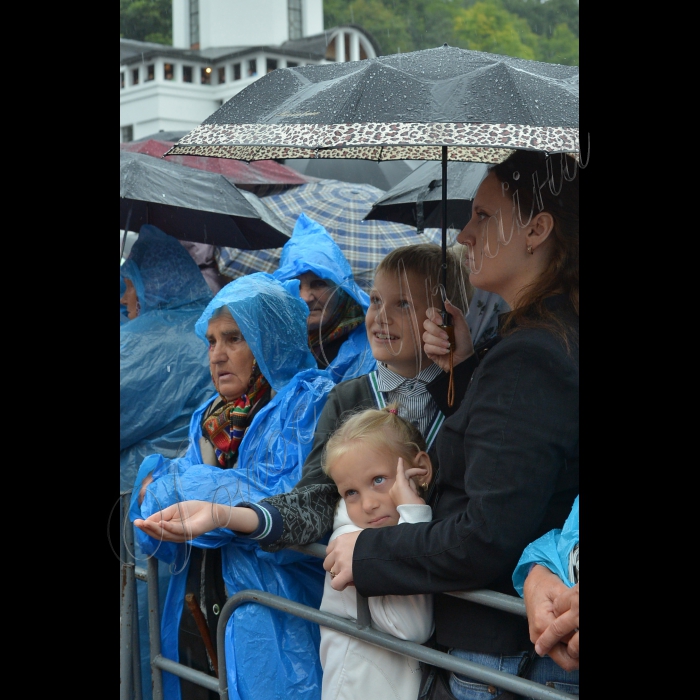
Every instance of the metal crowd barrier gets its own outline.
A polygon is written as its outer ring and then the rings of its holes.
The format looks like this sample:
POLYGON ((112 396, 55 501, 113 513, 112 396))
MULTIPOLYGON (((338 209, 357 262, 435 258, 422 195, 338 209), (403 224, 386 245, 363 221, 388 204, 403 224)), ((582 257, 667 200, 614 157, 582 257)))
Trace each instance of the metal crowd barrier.
POLYGON ((140 653, 138 626, 138 608, 135 583, 134 536, 133 526, 127 519, 130 490, 120 493, 119 513, 120 533, 120 597, 120 700, 142 700, 140 653))
MULTIPOLYGON (((571 700, 578 697, 547 686, 483 666, 413 642, 405 641, 371 628, 371 618, 367 599, 357 593, 358 617, 356 622, 263 591, 250 589, 241 591, 229 598, 220 612, 217 627, 217 655, 219 674, 217 678, 161 656, 158 578, 158 564, 155 558, 149 558, 146 571, 129 562, 128 551, 122 561, 122 608, 120 657, 121 685, 120 700, 140 700, 140 660, 138 652, 138 639, 135 586, 135 578, 148 581, 149 635, 153 700, 163 700, 162 671, 166 671, 186 680, 218 693, 222 700, 228 700, 227 675, 225 649, 225 631, 228 620, 239 606, 250 603, 259 604, 291 614, 378 646, 448 670, 534 700, 571 700)), ((460 598, 526 617, 524 602, 520 598, 486 590, 442 594, 460 598)), ((302 553, 325 559, 325 546, 318 544, 290 547, 302 553)), ((127 522, 123 533, 131 532, 131 552, 133 552, 133 525, 127 522)))

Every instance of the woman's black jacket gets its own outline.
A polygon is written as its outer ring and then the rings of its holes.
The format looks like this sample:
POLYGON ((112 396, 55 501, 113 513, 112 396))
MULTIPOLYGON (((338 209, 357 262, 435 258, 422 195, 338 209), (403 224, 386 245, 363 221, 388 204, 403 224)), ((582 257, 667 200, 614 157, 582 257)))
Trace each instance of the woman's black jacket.
MULTIPOLYGON (((358 592, 366 596, 489 589, 517 596, 510 577, 525 546, 553 528, 561 528, 579 491, 579 380, 578 317, 563 297, 553 297, 546 303, 568 327, 567 344, 550 329, 519 327, 457 367, 459 380, 468 384, 459 408, 444 423, 437 441, 439 477, 432 522, 362 531, 354 549, 353 576, 358 592)), ((526 618, 439 594, 434 601, 437 644, 480 652, 505 654, 531 649, 526 618)))

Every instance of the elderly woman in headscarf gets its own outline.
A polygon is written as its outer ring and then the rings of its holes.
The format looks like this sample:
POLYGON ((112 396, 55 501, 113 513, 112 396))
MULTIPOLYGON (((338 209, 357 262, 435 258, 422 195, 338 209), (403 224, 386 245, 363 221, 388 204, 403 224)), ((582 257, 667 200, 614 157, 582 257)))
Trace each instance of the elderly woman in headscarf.
POLYGON ((210 395, 211 387, 206 350, 193 333, 195 323, 213 296, 197 265, 178 240, 151 225, 143 225, 127 259, 120 268, 120 277, 125 289, 120 301, 127 309, 129 321, 120 326, 120 488, 125 491, 131 487, 140 464, 147 455, 157 452, 171 458, 184 454, 187 443, 187 429, 192 412, 210 395))
MULTIPOLYGON (((298 295, 299 280, 280 282, 264 272, 241 277, 225 286, 208 305, 195 326, 195 334, 207 344, 211 376, 216 391, 191 416, 188 452, 174 461, 157 454, 145 459, 137 475, 130 511, 131 520, 147 517, 165 506, 189 499, 228 502, 242 498, 251 501, 288 490, 300 479, 303 462, 311 449, 316 421, 334 384, 325 371, 319 370, 308 346, 307 325, 308 308, 298 295)), ((318 608, 323 590, 323 571, 319 561, 292 551, 264 553, 248 540, 240 539, 223 525, 192 542, 193 547, 157 541, 137 529, 135 537, 145 552, 172 564, 172 575, 161 626, 163 656, 210 673, 205 647, 185 602, 185 594, 193 593, 206 618, 211 638, 215 639, 217 616, 227 597, 247 587, 267 590, 318 608)), ((226 642, 229 697, 244 699, 283 697, 310 700, 320 697, 321 669, 318 654, 319 635, 317 625, 258 606, 245 606, 235 612, 228 624, 226 642)), ((164 686, 167 699, 209 697, 204 689, 165 672, 164 686)))
POLYGON ((309 306, 308 324, 309 344, 320 369, 327 369, 335 383, 365 375, 377 367, 367 337, 364 319, 369 303, 369 296, 354 281, 352 270, 342 251, 323 226, 302 213, 298 218, 291 238, 283 248, 278 269, 272 275, 279 280, 300 279, 300 296, 309 306))

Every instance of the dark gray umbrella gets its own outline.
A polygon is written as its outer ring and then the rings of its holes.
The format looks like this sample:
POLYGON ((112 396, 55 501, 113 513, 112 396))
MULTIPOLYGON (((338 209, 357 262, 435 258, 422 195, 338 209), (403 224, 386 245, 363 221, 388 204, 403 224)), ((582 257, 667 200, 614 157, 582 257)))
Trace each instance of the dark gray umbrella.
POLYGON ((180 240, 251 250, 283 247, 291 235, 291 229, 282 221, 254 194, 239 189, 222 175, 167 162, 144 154, 120 151, 120 229, 138 231, 143 224, 152 224, 180 240))
MULTIPOLYGON (((440 163, 425 162, 375 202, 371 210, 363 219, 368 220, 382 220, 405 224, 414 227, 420 232, 427 228, 440 228, 442 224, 442 167, 440 163)), ((468 222, 471 216, 471 204, 479 185, 487 173, 488 165, 481 163, 449 162, 447 167, 449 187, 449 195, 447 199, 447 210, 446 227, 461 230, 468 222)))
POLYGON ((345 63, 334 63, 276 70, 267 74, 232 97, 200 125, 180 140, 168 153, 218 156, 251 161, 268 158, 361 158, 371 160, 441 160, 443 146, 449 146, 448 160, 480 162, 501 162, 514 148, 550 152, 578 152, 578 68, 444 46, 439 48, 345 63))
MULTIPOLYGON (((352 62, 315 65, 273 71, 243 89, 175 145, 168 154, 194 154, 247 160, 286 158, 356 158, 372 160, 442 160, 442 181, 447 184, 447 161, 502 162, 515 148, 549 153, 579 153, 578 112, 579 67, 552 64, 445 46, 439 48, 352 62)), ((443 186, 442 216, 443 250, 446 256, 447 186, 443 186)), ((443 257, 443 285, 447 265, 443 257)))

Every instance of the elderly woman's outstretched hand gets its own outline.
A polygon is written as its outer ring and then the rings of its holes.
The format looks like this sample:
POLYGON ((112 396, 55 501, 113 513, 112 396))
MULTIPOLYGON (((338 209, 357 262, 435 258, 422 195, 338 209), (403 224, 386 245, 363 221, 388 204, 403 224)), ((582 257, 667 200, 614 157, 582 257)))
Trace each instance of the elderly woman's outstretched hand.
POLYGON ((146 519, 135 519, 133 524, 149 535, 157 539, 170 542, 185 542, 220 527, 241 532, 253 532, 257 526, 257 516, 253 510, 243 507, 231 507, 206 501, 191 500, 177 503, 151 515, 146 519))
MULTIPOLYGON (((450 368, 449 355, 449 343, 447 333, 438 326, 442 323, 440 310, 432 306, 426 312, 427 319, 423 323, 424 331, 423 337, 425 354, 444 371, 448 372, 450 368)), ((455 348, 452 362, 454 366, 470 357, 474 352, 471 334, 463 313, 460 309, 452 305, 449 301, 445 301, 445 309, 451 314, 455 337, 455 348)))
POLYGON ((353 578, 352 565, 355 542, 361 531, 357 531, 341 535, 328 544, 326 551, 327 555, 324 561, 323 568, 331 573, 331 586, 336 590, 343 590, 349 585, 353 585, 353 578))

